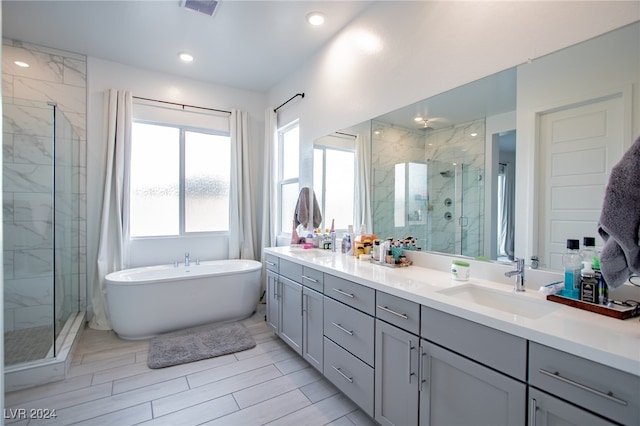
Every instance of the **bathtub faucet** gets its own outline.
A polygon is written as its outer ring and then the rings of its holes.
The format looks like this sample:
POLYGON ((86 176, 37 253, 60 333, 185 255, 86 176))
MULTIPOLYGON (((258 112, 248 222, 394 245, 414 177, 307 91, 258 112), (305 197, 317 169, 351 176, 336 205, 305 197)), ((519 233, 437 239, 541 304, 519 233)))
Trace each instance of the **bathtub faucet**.
POLYGON ((190 265, 190 256, 188 252, 186 252, 185 255, 185 261, 184 263, 185 267, 191 266, 190 265))

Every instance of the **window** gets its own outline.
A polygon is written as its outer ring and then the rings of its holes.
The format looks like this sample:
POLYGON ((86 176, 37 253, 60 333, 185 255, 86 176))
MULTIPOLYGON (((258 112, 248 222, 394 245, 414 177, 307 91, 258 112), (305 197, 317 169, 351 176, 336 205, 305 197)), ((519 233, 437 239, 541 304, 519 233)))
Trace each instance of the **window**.
POLYGON ((314 168, 313 187, 322 212, 323 220, 322 229, 330 228, 332 219, 335 221, 335 229, 345 230, 354 222, 355 176, 355 154, 353 150, 339 149, 316 145, 314 149, 314 168))
POLYGON ((279 226, 278 233, 290 233, 292 229, 292 222, 299 192, 299 165, 300 161, 299 152, 299 123, 296 121, 278 130, 278 194, 279 226))
POLYGON ((130 173, 130 237, 172 236, 200 232, 228 231, 229 223, 230 142, 229 136, 188 129, 175 126, 133 122, 130 173))

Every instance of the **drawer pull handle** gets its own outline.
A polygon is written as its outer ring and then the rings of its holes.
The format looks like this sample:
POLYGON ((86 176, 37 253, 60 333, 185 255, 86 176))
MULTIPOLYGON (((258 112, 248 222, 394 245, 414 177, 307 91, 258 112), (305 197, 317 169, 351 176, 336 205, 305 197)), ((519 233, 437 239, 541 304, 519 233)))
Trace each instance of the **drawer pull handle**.
POLYGON ((529 425, 535 426, 536 424, 536 416, 538 408, 536 399, 532 398, 530 399, 529 416, 530 416, 529 421, 529 425))
POLYGON ((266 260, 267 265, 272 266, 276 266, 276 263, 272 262, 271 262, 267 260, 267 262, 266 260))
POLYGON ((354 298, 354 295, 349 293, 347 293, 339 289, 334 288, 332 289, 340 294, 341 294, 350 298, 354 298))
POLYGON ((408 317, 406 314, 402 314, 395 311, 385 306, 377 305, 377 309, 378 308, 384 311, 392 314, 396 316, 400 317, 404 319, 408 319, 408 317))
POLYGON ((427 381, 425 377, 425 373, 427 369, 425 365, 424 360, 427 355, 427 354, 421 346, 420 354, 419 377, 420 378, 419 389, 421 391, 423 391, 423 385, 428 382, 427 381))
POLYGON ((625 406, 629 405, 627 402, 616 397, 615 397, 611 391, 606 393, 582 384, 561 376, 559 372, 551 372, 543 369, 539 369, 539 372, 550 377, 554 378, 563 382, 574 386, 586 391, 602 397, 619 404, 625 406))
POLYGON ((409 340, 408 343, 408 384, 411 384, 411 379, 415 374, 415 372, 412 372, 412 351, 416 348, 413 345, 411 340, 409 340))
POLYGON ((302 278, 310 281, 314 283, 318 283, 318 280, 315 279, 311 277, 304 275, 302 275, 302 278))
POLYGON ((355 335, 354 334, 353 331, 350 331, 341 326, 341 325, 334 322, 332 322, 332 326, 333 325, 342 331, 351 336, 355 335))
POLYGON ((336 371, 346 380, 351 383, 353 383, 353 378, 351 378, 344 374, 341 370, 341 369, 332 365, 332 368, 336 371))

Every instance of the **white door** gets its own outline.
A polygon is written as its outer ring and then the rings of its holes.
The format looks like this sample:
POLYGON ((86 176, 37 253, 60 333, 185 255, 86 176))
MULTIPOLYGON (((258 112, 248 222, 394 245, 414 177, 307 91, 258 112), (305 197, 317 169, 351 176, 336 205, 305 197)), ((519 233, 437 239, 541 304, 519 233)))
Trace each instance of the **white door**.
POLYGON ((620 159, 624 151, 623 130, 623 99, 621 94, 559 109, 540 115, 540 163, 538 179, 539 197, 539 252, 542 263, 553 269, 562 269, 562 254, 566 252, 566 239, 579 239, 581 249, 583 237, 596 237, 596 246, 603 246, 596 231, 610 170, 620 159))

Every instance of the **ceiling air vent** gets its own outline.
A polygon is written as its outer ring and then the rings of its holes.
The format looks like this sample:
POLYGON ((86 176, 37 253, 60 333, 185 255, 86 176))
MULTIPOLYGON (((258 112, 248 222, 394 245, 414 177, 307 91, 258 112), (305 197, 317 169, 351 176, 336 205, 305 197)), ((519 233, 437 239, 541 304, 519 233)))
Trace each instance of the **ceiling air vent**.
POLYGON ((199 12, 205 14, 212 17, 214 13, 219 5, 220 1, 218 0, 182 0, 181 2, 182 6, 188 9, 199 12))

